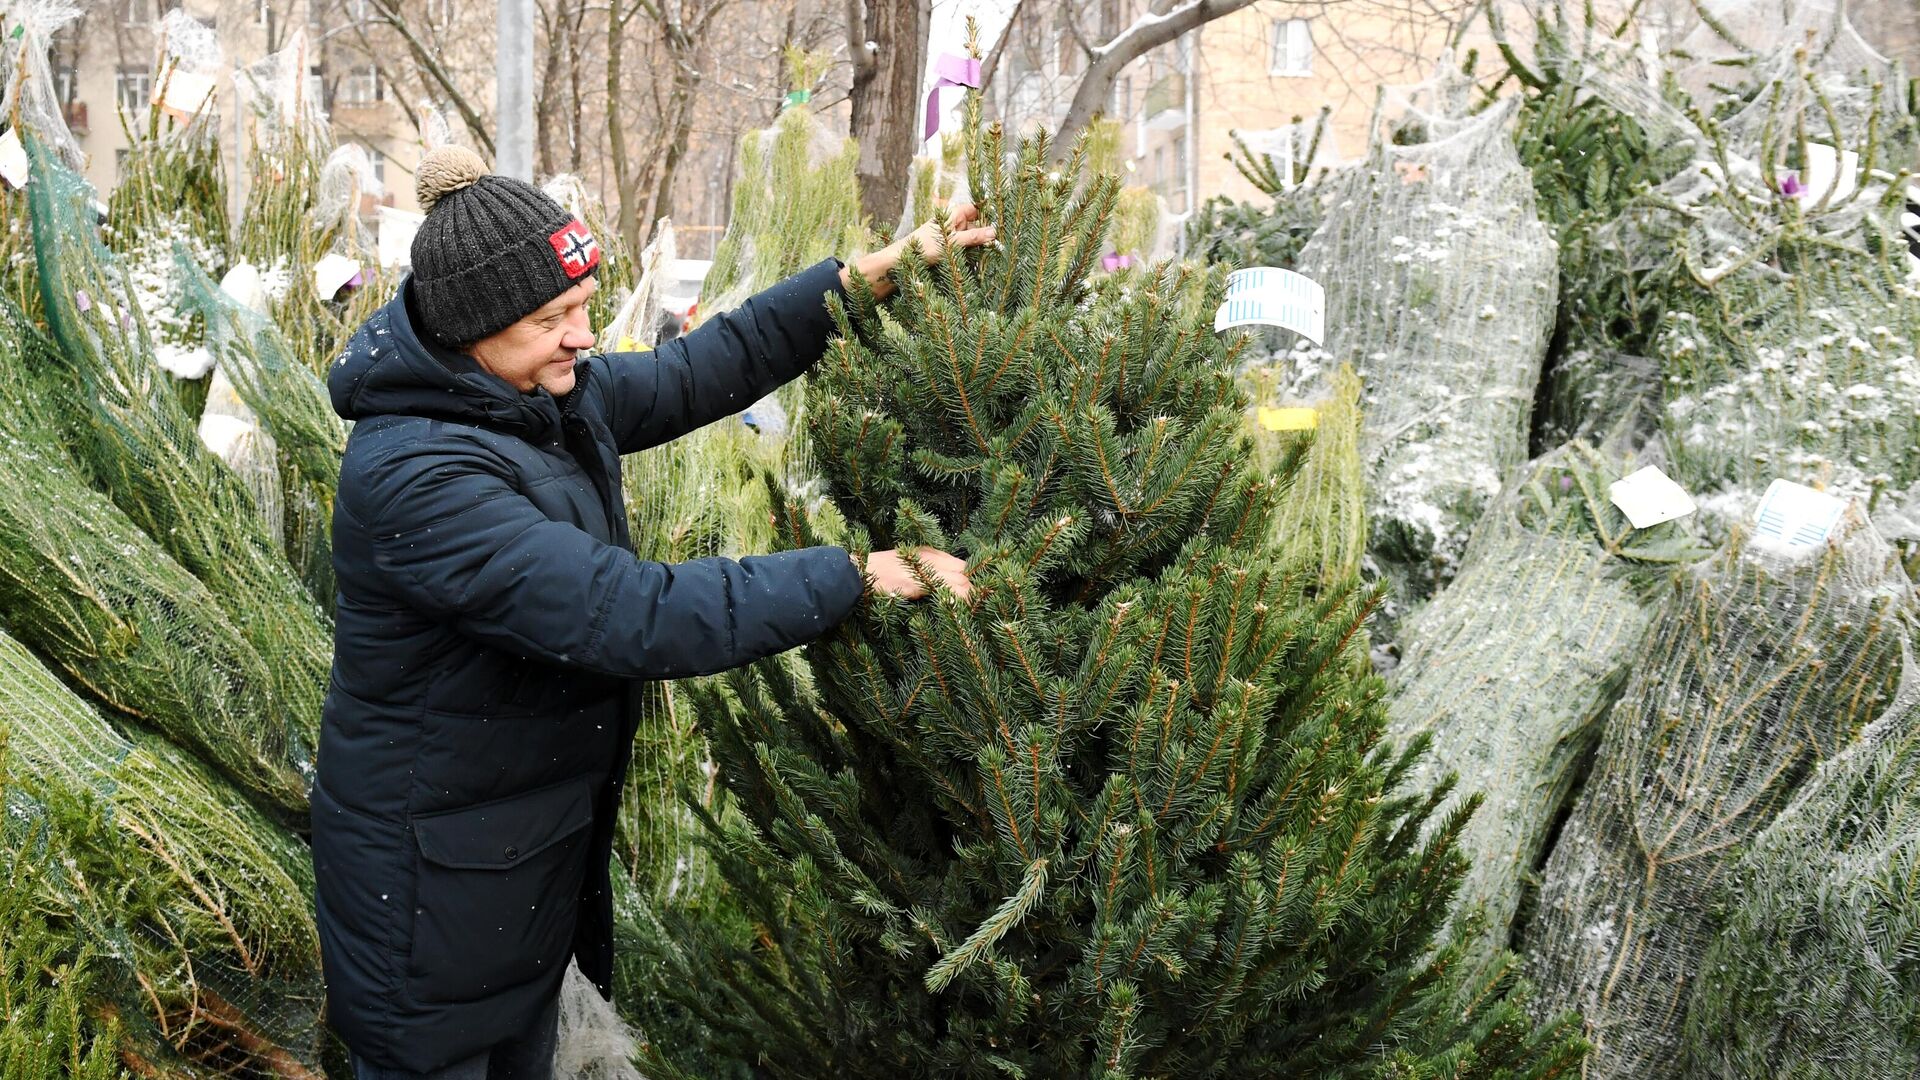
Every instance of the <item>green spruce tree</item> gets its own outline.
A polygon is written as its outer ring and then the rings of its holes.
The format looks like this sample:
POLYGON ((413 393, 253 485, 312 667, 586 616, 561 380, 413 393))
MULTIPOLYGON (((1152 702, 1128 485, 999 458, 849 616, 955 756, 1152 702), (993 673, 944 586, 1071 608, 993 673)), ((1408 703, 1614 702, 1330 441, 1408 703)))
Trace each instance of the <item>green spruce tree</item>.
MULTIPOLYGON (((1580 1053, 1564 1022, 1537 1028, 1519 1009, 1506 973, 1464 987, 1434 937, 1465 866, 1453 845, 1472 803, 1418 839, 1442 792, 1399 790, 1416 750, 1385 745, 1382 689, 1357 645, 1378 594, 1279 557, 1268 524, 1301 457, 1293 453, 1273 478, 1255 468, 1229 363, 1235 348, 1209 328, 1224 276, 1180 268, 1091 282, 1119 185, 1111 175, 1081 181, 1080 152, 1057 170, 1044 137, 1026 141, 1009 164, 998 129, 982 129, 975 101, 969 126, 970 189, 1000 241, 928 265, 910 256, 894 275, 901 295, 881 308, 863 280, 834 312, 841 332, 811 384, 807 418, 830 493, 860 547, 931 544, 968 556, 976 595, 911 604, 870 596, 851 620, 810 650, 811 691, 771 663, 701 696, 702 721, 744 824, 714 830, 719 868, 754 925, 749 935, 669 912, 656 986, 703 1022, 704 1046, 653 1046, 662 1076, 673 1059, 707 1053, 771 1077, 1529 1077, 1565 1074, 1580 1053)), ((805 516, 789 507, 780 522, 795 543, 808 538, 805 516)))

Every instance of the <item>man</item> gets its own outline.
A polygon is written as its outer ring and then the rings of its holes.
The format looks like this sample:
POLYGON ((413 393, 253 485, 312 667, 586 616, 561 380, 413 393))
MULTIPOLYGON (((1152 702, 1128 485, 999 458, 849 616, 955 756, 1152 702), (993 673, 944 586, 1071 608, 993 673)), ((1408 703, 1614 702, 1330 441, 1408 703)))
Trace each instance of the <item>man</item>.
MULTIPOLYGON (((440 147, 423 159, 416 180, 426 218, 412 244, 413 271, 392 301, 359 330, 328 378, 334 408, 355 423, 343 463, 333 536, 338 585, 336 652, 312 805, 318 916, 331 1022, 351 1048, 359 1080, 541 1080, 552 1072, 558 990, 571 960, 609 997, 612 968, 609 852, 635 721, 628 699, 636 681, 711 673, 790 649, 826 632, 849 613, 867 586, 911 600, 925 592, 898 551, 871 554, 862 568, 838 547, 670 565, 640 561, 629 550, 619 458, 730 415, 805 371, 823 354, 832 328, 824 296, 845 290, 849 273, 834 259, 809 268, 650 354, 581 357, 595 343, 585 315, 600 252, 589 230, 534 186, 487 172, 471 151, 440 147)), ((961 560, 929 550, 919 556, 957 594, 969 591, 961 560)), ((879 290, 904 249, 899 243, 861 260, 879 290)), ((913 234, 931 259, 940 256, 937 229, 913 234)), ((961 246, 987 242, 991 228, 957 232, 961 246)))

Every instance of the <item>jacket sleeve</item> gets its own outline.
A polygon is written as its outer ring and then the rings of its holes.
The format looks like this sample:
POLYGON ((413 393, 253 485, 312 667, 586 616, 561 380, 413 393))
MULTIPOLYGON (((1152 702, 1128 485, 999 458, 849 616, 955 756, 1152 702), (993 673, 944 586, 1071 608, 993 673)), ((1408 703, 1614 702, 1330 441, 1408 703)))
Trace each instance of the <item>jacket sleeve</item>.
POLYGON ((377 582, 426 615, 448 621, 465 635, 493 648, 615 678, 674 678, 725 670, 795 647, 828 632, 849 614, 864 590, 864 581, 843 549, 820 547, 742 559, 709 558, 674 564, 645 561, 570 524, 549 519, 509 483, 504 465, 482 449, 442 445, 431 450, 398 452, 374 467, 345 508, 365 530, 377 582))
POLYGON ((809 370, 824 353, 834 328, 824 298, 829 293, 845 296, 839 278, 840 260, 826 259, 746 299, 738 309, 716 315, 691 332, 644 353, 609 353, 600 358, 608 379, 608 417, 620 454, 628 454, 665 442, 714 421, 741 412, 758 399, 809 370))

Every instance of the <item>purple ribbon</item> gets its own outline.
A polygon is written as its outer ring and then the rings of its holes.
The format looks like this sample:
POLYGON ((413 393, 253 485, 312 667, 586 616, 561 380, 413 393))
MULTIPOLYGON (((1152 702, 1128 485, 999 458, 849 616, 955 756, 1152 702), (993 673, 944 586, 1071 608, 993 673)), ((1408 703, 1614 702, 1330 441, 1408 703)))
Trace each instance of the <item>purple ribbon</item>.
POLYGON ((936 83, 929 93, 927 101, 923 141, 932 137, 939 128, 940 119, 938 106, 939 90, 944 87, 961 86, 979 89, 981 76, 981 61, 944 52, 936 62, 936 83))
POLYGON ((1779 182, 1779 191, 1782 196, 1792 198, 1799 198, 1806 189, 1796 174, 1789 173, 1779 182))
POLYGON ((1129 254, 1109 253, 1102 256, 1101 261, 1103 270, 1110 272, 1131 267, 1133 257, 1129 254))

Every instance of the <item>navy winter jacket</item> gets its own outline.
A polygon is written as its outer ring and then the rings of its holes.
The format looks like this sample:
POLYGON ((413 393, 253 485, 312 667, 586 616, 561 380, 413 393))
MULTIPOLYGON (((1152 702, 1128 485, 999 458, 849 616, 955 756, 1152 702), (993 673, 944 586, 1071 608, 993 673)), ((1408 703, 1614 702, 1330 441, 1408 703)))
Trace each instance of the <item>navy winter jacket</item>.
POLYGON ((414 332, 407 285, 359 330, 327 379, 335 410, 355 422, 345 453, 332 533, 338 585, 335 657, 312 803, 313 851, 329 1019, 356 1054, 386 1067, 425 1072, 471 1055, 524 1028, 557 990, 571 958, 610 997, 612 918, 609 869, 613 825, 637 719, 629 701, 637 681, 717 672, 795 647, 833 628, 858 602, 864 583, 843 549, 824 547, 761 557, 660 564, 632 555, 623 505, 620 455, 662 443, 731 414, 807 370, 823 354, 832 327, 823 296, 840 290, 837 261, 828 260, 799 273, 652 353, 593 356, 576 364, 576 388, 559 401, 542 388, 526 394, 414 332))

